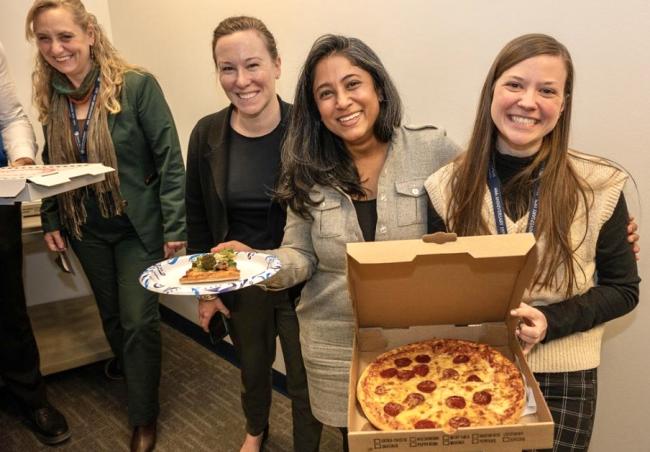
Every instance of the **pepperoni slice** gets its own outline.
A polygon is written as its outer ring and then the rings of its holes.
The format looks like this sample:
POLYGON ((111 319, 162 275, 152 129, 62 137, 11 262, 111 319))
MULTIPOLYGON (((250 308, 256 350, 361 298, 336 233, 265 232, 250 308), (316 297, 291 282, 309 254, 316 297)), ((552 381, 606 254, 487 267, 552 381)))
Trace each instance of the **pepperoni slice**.
POLYGON ((379 395, 383 395, 387 393, 388 392, 387 388, 383 385, 379 385, 374 389, 375 394, 379 395))
POLYGON ((466 380, 468 382, 482 382, 482 379, 478 376, 476 374, 472 374, 468 376, 466 380))
POLYGON ((409 358, 405 357, 401 357, 394 360, 395 366, 398 367, 405 367, 409 366, 412 362, 413 361, 409 358))
POLYGON ((434 391, 437 387, 436 383, 430 380, 424 380, 417 385, 417 389, 422 392, 425 393, 430 393, 434 391))
POLYGON ((404 399, 403 403, 407 405, 409 408, 413 408, 423 403, 425 399, 425 398, 422 394, 418 393, 411 393, 407 395, 408 396, 404 399))
POLYGON ((460 355, 456 355, 453 359, 453 363, 458 364, 465 363, 469 362, 470 358, 468 355, 462 354, 458 354, 460 355))
POLYGON ((387 368, 389 369, 385 369, 380 372, 380 376, 383 378, 391 378, 397 375, 398 371, 396 368, 387 368))
POLYGON ((451 408, 461 409, 466 407, 466 403, 465 399, 461 396, 451 396, 446 399, 446 405, 451 408))
POLYGON ((431 361, 431 357, 428 355, 422 354, 415 356, 415 361, 419 363, 428 363, 431 361))
POLYGON ((401 380, 405 381, 409 380, 415 376, 415 372, 412 370, 402 370, 397 373, 397 378, 401 380))
POLYGON ((449 368, 443 370, 442 374, 442 378, 445 379, 457 379, 459 376, 459 374, 455 369, 449 368))
POLYGON ((429 372, 429 366, 425 364, 419 364, 415 366, 414 366, 412 370, 418 375, 423 377, 427 375, 429 372))
POLYGON ((480 391, 473 394, 473 402, 480 405, 488 405, 491 401, 492 397, 490 393, 487 391, 480 391))
POLYGON ((468 427, 472 424, 471 423, 466 417, 458 416, 459 417, 454 417, 449 420, 448 423, 451 427, 456 428, 464 427, 468 427))
POLYGON ((417 429, 429 429, 438 428, 438 424, 435 422, 431 420, 419 420, 414 424, 414 428, 417 429))
POLYGON ((388 415, 394 417, 396 416, 403 411, 404 407, 398 403, 390 402, 384 406, 384 412, 388 415))

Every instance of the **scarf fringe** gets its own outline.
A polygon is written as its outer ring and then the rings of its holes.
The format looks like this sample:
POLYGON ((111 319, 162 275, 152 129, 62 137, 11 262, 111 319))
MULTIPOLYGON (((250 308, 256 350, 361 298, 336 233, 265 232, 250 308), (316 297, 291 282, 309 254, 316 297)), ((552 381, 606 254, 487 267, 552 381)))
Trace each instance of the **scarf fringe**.
MULTIPOLYGON (((81 226, 87 222, 87 214, 84 203, 87 191, 91 190, 96 197, 101 215, 105 218, 124 214, 124 201, 120 192, 117 159, 114 146, 108 128, 108 111, 98 100, 88 126, 87 155, 87 163, 101 163, 117 170, 107 174, 104 181, 68 192, 57 195, 61 222, 71 236, 78 240, 82 238, 81 226)), ((54 164, 70 164, 80 162, 80 156, 73 135, 66 96, 58 92, 54 86, 51 101, 51 105, 47 127, 47 136, 49 163, 54 164)))

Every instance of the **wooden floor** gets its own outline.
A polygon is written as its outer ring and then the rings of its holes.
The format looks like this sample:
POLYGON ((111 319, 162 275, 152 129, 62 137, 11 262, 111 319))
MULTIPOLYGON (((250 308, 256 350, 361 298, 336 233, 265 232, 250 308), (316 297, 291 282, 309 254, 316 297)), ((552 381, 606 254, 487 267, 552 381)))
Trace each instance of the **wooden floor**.
POLYGON ((113 356, 104 335, 97 307, 93 297, 85 297, 43 304, 27 307, 40 353, 42 374, 46 375, 59 372, 106 359, 113 356))

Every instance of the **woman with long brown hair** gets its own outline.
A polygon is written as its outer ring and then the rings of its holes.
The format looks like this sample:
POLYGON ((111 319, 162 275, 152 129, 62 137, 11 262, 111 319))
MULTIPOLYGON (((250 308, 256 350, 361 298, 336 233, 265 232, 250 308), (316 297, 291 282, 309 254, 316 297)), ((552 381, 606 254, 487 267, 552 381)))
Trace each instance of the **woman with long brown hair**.
POLYGON ((551 36, 530 34, 515 38, 502 49, 489 71, 482 90, 472 136, 466 152, 434 174, 425 184, 435 211, 437 230, 449 230, 464 236, 521 232, 534 233, 539 251, 538 267, 521 306, 510 314, 522 318, 517 333, 556 423, 554 445, 556 451, 587 450, 591 436, 596 400, 597 373, 604 323, 631 311, 637 305, 639 280, 634 254, 627 241, 628 212, 622 190, 629 176, 612 162, 568 149, 574 73, 571 57, 566 48, 551 36))
POLYGON ((184 170, 178 138, 172 116, 159 85, 153 76, 125 62, 110 43, 95 17, 77 0, 36 0, 28 12, 26 23, 27 38, 36 42, 38 52, 33 76, 34 98, 45 133, 44 162, 53 164, 102 163, 115 169, 103 182, 45 199, 41 211, 45 241, 51 251, 63 251, 69 243, 78 257, 91 285, 101 315, 104 331, 115 357, 105 368, 108 378, 126 379, 129 421, 133 429, 131 450, 153 450, 156 438, 156 420, 159 412, 158 391, 161 367, 160 319, 157 296, 139 285, 138 276, 145 269, 184 246, 185 235, 184 186, 184 170))

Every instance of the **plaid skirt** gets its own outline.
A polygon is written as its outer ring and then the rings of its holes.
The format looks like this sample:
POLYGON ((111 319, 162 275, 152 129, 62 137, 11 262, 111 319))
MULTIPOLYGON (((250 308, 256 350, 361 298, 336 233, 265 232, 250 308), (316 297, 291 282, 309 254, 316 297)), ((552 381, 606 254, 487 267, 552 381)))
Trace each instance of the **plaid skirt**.
POLYGON ((589 446, 592 433, 595 415, 597 391, 597 368, 588 370, 562 373, 534 373, 535 377, 540 386, 541 391, 548 405, 555 424, 553 449, 538 450, 538 452, 560 452, 587 451, 589 446))

